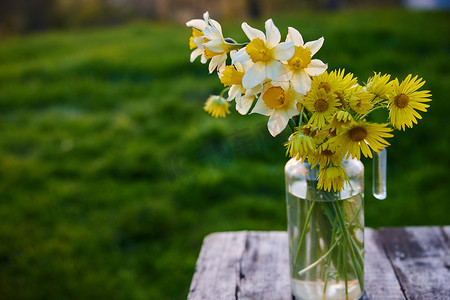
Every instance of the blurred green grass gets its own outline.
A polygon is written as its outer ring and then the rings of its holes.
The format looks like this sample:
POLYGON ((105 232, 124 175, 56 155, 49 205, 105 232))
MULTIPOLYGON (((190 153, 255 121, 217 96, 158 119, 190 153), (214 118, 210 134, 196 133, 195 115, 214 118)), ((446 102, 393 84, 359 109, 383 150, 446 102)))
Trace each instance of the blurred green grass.
MULTIPOLYGON (((283 167, 286 161, 283 144, 287 134, 272 139, 267 131, 265 117, 257 115, 242 117, 235 112, 224 120, 211 119, 201 108, 209 94, 221 92, 217 77, 208 75, 206 66, 189 62, 188 40, 190 31, 182 26, 158 23, 137 22, 126 26, 104 29, 52 32, 2 40, 0 47, 0 278, 0 299, 182 299, 186 297, 203 237, 210 232, 236 230, 286 230, 283 167)), ((329 64, 329 69, 346 68, 364 81, 374 70, 404 78, 408 73, 418 74, 428 81, 425 87, 433 92, 433 104, 416 128, 396 133, 389 150, 388 200, 376 201, 371 195, 370 162, 366 160, 366 224, 373 227, 388 226, 449 224, 448 177, 450 66, 450 14, 441 12, 381 11, 349 11, 338 13, 306 13, 274 16, 274 21, 285 36, 288 25, 300 29, 306 41, 325 36, 325 44, 316 56, 329 64)), ((245 40, 237 22, 222 24, 226 35, 245 40)), ((262 29, 262 19, 249 24, 262 29)))

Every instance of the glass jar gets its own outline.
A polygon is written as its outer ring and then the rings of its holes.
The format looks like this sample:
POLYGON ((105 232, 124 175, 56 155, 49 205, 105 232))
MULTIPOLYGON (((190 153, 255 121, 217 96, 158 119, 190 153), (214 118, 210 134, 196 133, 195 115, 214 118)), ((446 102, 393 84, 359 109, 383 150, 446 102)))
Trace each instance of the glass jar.
POLYGON ((349 182, 341 192, 328 192, 317 188, 319 166, 312 169, 308 163, 292 158, 287 163, 285 168, 289 246, 290 257, 291 289, 294 296, 297 300, 334 299, 359 299, 364 291, 364 204, 363 200, 364 166, 359 160, 353 159, 343 160, 343 166, 349 176, 349 182))

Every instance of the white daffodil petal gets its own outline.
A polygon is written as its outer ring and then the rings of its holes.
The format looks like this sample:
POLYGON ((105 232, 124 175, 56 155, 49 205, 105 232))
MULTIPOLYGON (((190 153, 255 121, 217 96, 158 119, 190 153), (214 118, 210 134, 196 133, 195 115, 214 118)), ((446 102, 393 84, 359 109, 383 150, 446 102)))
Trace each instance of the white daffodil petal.
POLYGON ((292 71, 288 65, 282 64, 282 66, 280 67, 276 81, 289 81, 292 77, 292 71))
POLYGON ((252 40, 256 38, 259 38, 263 40, 264 41, 266 40, 265 36, 263 32, 257 29, 251 27, 245 22, 243 22, 241 26, 244 32, 249 39, 252 40))
POLYGON ((243 97, 244 98, 241 98, 239 102, 240 102, 239 105, 236 105, 236 108, 239 113, 243 115, 247 114, 251 107, 253 103, 254 99, 254 97, 247 98, 243 97))
POLYGON ((290 27, 288 27, 288 33, 286 38, 286 42, 294 42, 295 46, 303 46, 304 44, 304 42, 302 36, 299 32, 299 31, 294 28, 290 27))
POLYGON ((205 56, 203 51, 202 50, 201 62, 202 64, 206 64, 207 60, 205 56))
POLYGON ((278 86, 280 86, 284 91, 288 91, 290 87, 290 83, 286 81, 281 81, 283 82, 279 82, 278 86))
POLYGON ((209 23, 217 30, 220 35, 221 37, 222 35, 222 29, 220 24, 216 21, 212 19, 209 19, 209 23))
POLYGON ((265 64, 261 62, 259 62, 252 65, 244 75, 242 79, 242 83, 244 88, 246 89, 250 89, 256 86, 264 81, 266 77, 266 71, 265 64))
POLYGON ((224 44, 222 40, 220 39, 215 39, 203 44, 203 46, 212 51, 215 52, 219 53, 224 52, 224 44))
POLYGON ((268 78, 275 81, 277 80, 278 73, 282 65, 281 62, 275 60, 273 61, 272 61, 266 65, 266 73, 268 78))
POLYGON ((270 117, 268 123, 268 129, 271 135, 274 137, 276 136, 284 130, 288 124, 289 118, 285 112, 283 111, 274 111, 272 115, 270 117))
POLYGON ((234 99, 240 94, 241 94, 242 90, 242 86, 234 85, 232 85, 229 90, 228 93, 229 96, 227 100, 230 101, 234 99))
POLYGON ((305 70, 310 76, 317 76, 323 73, 327 70, 328 65, 322 62, 321 60, 317 59, 313 59, 305 70))
POLYGON ((203 42, 204 40, 202 35, 201 37, 197 37, 193 39, 194 44, 199 48, 202 49, 204 49, 203 42))
POLYGON ((224 72, 226 68, 226 64, 227 54, 225 53, 223 53, 220 58, 220 59, 218 63, 218 67, 217 69, 219 73, 220 74, 224 72))
POLYGON ((204 35, 207 39, 212 40, 217 39, 221 39, 221 35, 222 34, 218 33, 217 29, 216 29, 211 26, 207 26, 203 32, 204 35))
POLYGON ((209 21, 209 13, 207 10, 203 15, 203 17, 206 23, 210 22, 209 21))
POLYGON ((270 49, 274 47, 279 43, 281 39, 281 35, 278 29, 274 24, 272 20, 273 19, 268 19, 265 23, 266 34, 267 38, 266 42, 266 46, 270 49))
POLYGON ((244 47, 237 52, 232 59, 232 64, 235 64, 237 62, 243 62, 251 59, 250 58, 250 57, 246 51, 245 47, 244 47))
POLYGON ((186 21, 186 26, 191 27, 193 27, 201 31, 202 31, 206 28, 207 24, 204 20, 198 19, 194 19, 187 22, 186 21))
POLYGON ((282 42, 273 48, 272 51, 273 55, 277 60, 286 61, 292 57, 294 53, 295 49, 294 44, 293 42, 282 42))
POLYGON ((291 83, 294 89, 299 93, 305 96, 310 89, 311 87, 311 80, 307 73, 303 71, 301 71, 293 74, 293 76, 291 80, 291 83))
POLYGON ((264 85, 260 84, 255 87, 250 89, 247 89, 245 93, 245 97, 250 97, 260 93, 262 91, 263 87, 263 86, 264 85))
POLYGON ((210 61, 209 68, 209 73, 212 73, 218 65, 220 61, 221 57, 220 55, 215 55, 217 56, 212 57, 210 61))
POLYGON ((259 97, 256 104, 251 113, 256 113, 261 114, 267 116, 269 116, 272 112, 272 110, 271 109, 267 107, 262 98, 263 97, 259 97))
POLYGON ((197 57, 203 53, 203 50, 198 48, 193 51, 192 52, 190 56, 190 62, 193 62, 197 57))
POLYGON ((305 43, 304 47, 305 47, 309 48, 312 54, 310 55, 312 56, 318 52, 322 46, 324 41, 324 38, 322 37, 314 41, 312 41, 305 43))

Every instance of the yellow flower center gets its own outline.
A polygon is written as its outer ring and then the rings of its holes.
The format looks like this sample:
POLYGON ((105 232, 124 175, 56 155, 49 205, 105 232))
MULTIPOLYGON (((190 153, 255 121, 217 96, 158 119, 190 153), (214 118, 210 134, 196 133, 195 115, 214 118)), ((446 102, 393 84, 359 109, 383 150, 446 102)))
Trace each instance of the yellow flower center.
POLYGON ((236 70, 234 66, 227 66, 225 70, 223 71, 223 75, 220 80, 224 85, 225 86, 238 85, 242 85, 242 79, 244 75, 244 72, 240 72, 236 70))
POLYGON ((193 29, 192 37, 191 35, 189 42, 190 48, 191 50, 197 48, 197 45, 193 42, 194 38, 203 36, 203 32, 195 28, 191 28, 193 29))
POLYGON ((394 100, 394 103, 397 107, 402 108, 406 107, 409 103, 409 98, 406 94, 400 93, 402 94, 397 95, 394 100))
POLYGON ((311 60, 311 54, 312 54, 309 48, 304 48, 300 46, 295 46, 295 51, 293 56, 287 62, 291 69, 297 70, 301 70, 305 68, 310 64, 311 60))
POLYGON ((261 61, 266 62, 272 59, 272 55, 271 51, 272 50, 267 48, 263 40, 259 38, 255 38, 245 47, 246 51, 254 63, 261 61))
POLYGON ((318 87, 319 89, 323 88, 326 92, 330 92, 331 91, 331 87, 329 83, 325 82, 321 82, 318 87))
POLYGON ((271 109, 275 109, 280 107, 284 105, 286 99, 285 97, 284 90, 280 87, 271 87, 266 91, 262 97, 267 107, 271 109))
POLYGON ((367 136, 367 131, 365 128, 361 127, 355 127, 351 129, 349 133, 349 136, 352 141, 359 142, 364 140, 367 136))
POLYGON ((210 50, 205 47, 204 50, 204 54, 206 59, 208 60, 217 55, 220 55, 221 53, 214 52, 210 50))
POLYGON ((322 155, 328 157, 333 155, 334 154, 331 150, 325 149, 327 150, 323 150, 321 153, 322 155))
POLYGON ((329 106, 327 101, 319 98, 314 103, 314 108, 316 112, 325 112, 329 106))

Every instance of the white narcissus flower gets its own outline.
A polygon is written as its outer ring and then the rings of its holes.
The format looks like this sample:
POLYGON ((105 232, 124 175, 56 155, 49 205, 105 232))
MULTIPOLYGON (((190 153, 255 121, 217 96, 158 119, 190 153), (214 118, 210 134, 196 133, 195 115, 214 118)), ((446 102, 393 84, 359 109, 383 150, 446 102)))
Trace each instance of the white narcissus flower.
MULTIPOLYGON (((286 80, 290 80, 292 85, 296 91, 304 95, 311 89, 311 80, 310 76, 317 76, 325 72, 328 66, 318 59, 312 59, 312 57, 322 46, 324 41, 323 37, 317 40, 305 43, 305 45, 301 34, 295 29, 289 26, 286 42, 293 42, 295 45, 295 51, 292 57, 286 61, 286 62, 282 67, 280 74, 284 74, 283 79, 286 80)), ((281 80, 280 76, 277 80, 281 80)))
POLYGON ((279 61, 286 61, 291 58, 294 53, 294 42, 286 42, 280 43, 281 37, 280 32, 271 19, 270 19, 265 22, 265 27, 267 36, 261 31, 250 27, 245 21, 242 25, 242 29, 250 40, 251 40, 249 44, 237 52, 233 59, 233 65, 237 62, 250 61, 252 64, 243 77, 243 84, 244 88, 249 89, 253 88, 265 81, 266 77, 272 80, 276 80, 282 63, 279 61))
POLYGON ((209 19, 209 24, 203 32, 205 36, 205 41, 203 45, 205 49, 204 52, 206 59, 211 59, 209 66, 209 72, 211 73, 217 68, 219 72, 223 72, 225 70, 225 66, 227 57, 227 53, 233 50, 242 47, 236 43, 228 42, 223 37, 221 25, 216 21, 212 19, 209 19))
POLYGON ((301 95, 294 90, 289 82, 266 82, 264 86, 262 93, 251 113, 259 113, 270 117, 268 123, 268 129, 272 136, 274 137, 283 131, 286 127, 290 118, 299 114, 298 104, 298 99, 301 99, 301 95))
POLYGON ((193 31, 192 35, 190 39, 190 49, 193 50, 190 56, 190 62, 193 62, 197 57, 201 55, 201 63, 206 64, 207 60, 204 54, 204 48, 203 44, 205 40, 204 31, 209 24, 209 13, 206 11, 203 15, 204 19, 194 19, 187 22, 185 26, 192 27, 193 31))
MULTIPOLYGON (((262 85, 261 84, 251 89, 245 90, 242 84, 242 79, 249 67, 249 62, 245 62, 241 63, 238 62, 233 65, 226 66, 226 68, 223 72, 219 74, 220 79, 224 86, 229 86, 228 96, 227 101, 232 101, 234 98, 236 102, 236 108, 238 112, 242 114, 246 114, 249 110, 252 104, 256 94, 260 93, 262 89, 262 85)), ((236 51, 230 51, 231 58, 233 58, 236 52, 236 51)))

